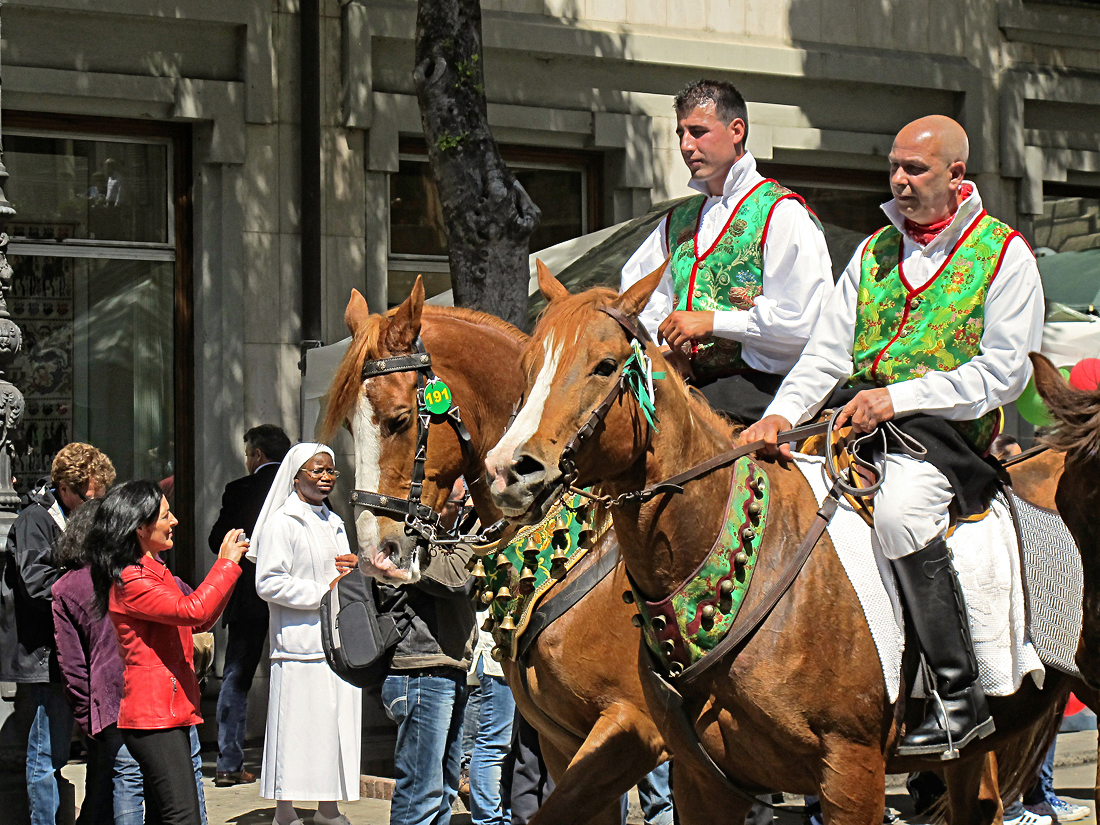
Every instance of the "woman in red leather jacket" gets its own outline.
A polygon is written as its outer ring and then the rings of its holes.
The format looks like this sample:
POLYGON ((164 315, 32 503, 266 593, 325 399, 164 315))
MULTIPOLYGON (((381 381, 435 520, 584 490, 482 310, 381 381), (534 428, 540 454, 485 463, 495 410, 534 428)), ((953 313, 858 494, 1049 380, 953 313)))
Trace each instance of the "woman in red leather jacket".
POLYGON ((109 615, 117 631, 124 660, 123 691, 117 724, 127 748, 141 766, 145 787, 146 821, 174 825, 201 825, 201 812, 192 768, 189 727, 201 722, 199 685, 194 672, 192 633, 209 629, 220 615, 240 573, 239 560, 249 547, 240 529, 227 532, 214 566, 195 591, 185 596, 159 555, 173 546, 172 532, 177 522, 156 482, 138 479, 113 488, 104 499, 87 538, 96 605, 109 615))

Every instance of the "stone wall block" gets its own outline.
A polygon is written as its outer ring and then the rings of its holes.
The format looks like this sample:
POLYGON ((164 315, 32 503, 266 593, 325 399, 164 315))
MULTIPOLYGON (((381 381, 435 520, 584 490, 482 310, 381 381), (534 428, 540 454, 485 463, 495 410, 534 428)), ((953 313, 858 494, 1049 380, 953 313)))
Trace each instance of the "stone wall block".
MULTIPOLYGON (((569 19, 576 19, 584 15, 584 5, 583 0, 544 0, 544 14, 551 16, 569 19)), ((484 9, 485 0, 483 0, 482 4, 484 9)))
POLYGON ((245 344, 246 360, 249 365, 244 377, 244 416, 247 426, 262 423, 274 423, 280 425, 295 441, 299 430, 300 408, 299 386, 300 376, 297 365, 300 358, 298 344, 245 344))
MULTIPOLYGON (((660 26, 666 25, 667 4, 665 0, 630 0, 627 7, 627 22, 634 24, 660 26)), ((670 21, 670 25, 676 25, 675 21, 670 21)))
POLYGON ((536 14, 542 14, 543 10, 543 0, 501 0, 500 10, 510 12, 536 14))
POLYGON ((325 237, 324 242, 324 265, 322 283, 322 304, 323 308, 322 336, 326 343, 332 343, 345 337, 349 334, 344 321, 344 312, 353 288, 363 292, 366 287, 366 239, 361 237, 325 237))
POLYGON ((746 25, 745 6, 747 0, 710 0, 707 4, 707 12, 706 29, 717 32, 735 34, 744 34, 746 25))
POLYGON ((277 120, 283 123, 297 123, 300 119, 300 58, 299 35, 300 28, 297 16, 285 13, 276 15, 273 28, 276 60, 277 108, 277 120))
POLYGON ((893 4, 893 17, 895 44, 899 48, 909 51, 925 52, 929 50, 929 5, 928 0, 906 0, 893 4))
POLYGON ((964 56, 966 52, 966 38, 967 26, 966 17, 956 0, 928 0, 929 44, 930 50, 937 53, 955 56, 964 56))
POLYGON ((695 0, 668 0, 668 9, 667 13, 668 25, 672 27, 697 31, 705 30, 707 20, 707 11, 706 4, 695 0))
POLYGON ((859 4, 850 2, 830 3, 821 11, 820 18, 821 40, 826 43, 845 45, 855 45, 859 39, 859 4))
POLYGON ((811 3, 816 0, 746 0, 745 4, 746 14, 746 32, 750 35, 774 39, 787 39, 789 30, 788 16, 791 12, 792 3, 800 8, 811 3))
POLYGON ((244 213, 244 229, 251 232, 278 232, 280 217, 279 188, 279 125, 250 125, 246 127, 246 154, 242 180, 241 200, 244 213))
POLYGON ((832 7, 841 4, 825 2, 827 0, 790 0, 787 15, 787 26, 791 40, 796 43, 820 43, 822 39, 822 19, 824 15, 832 13, 832 7))
POLYGON ((628 0, 585 0, 585 16, 591 19, 612 22, 625 22, 627 15, 626 8, 628 0))
POLYGON ((292 234, 280 234, 279 239, 279 299, 280 309, 277 323, 280 341, 298 343, 301 339, 301 253, 300 236, 292 234))
POLYGON ((859 32, 858 45, 870 48, 891 49, 896 47, 893 28, 893 18, 894 8, 901 3, 896 3, 891 0, 864 0, 860 5, 858 28, 859 32))
POLYGON ((322 221, 323 232, 328 235, 348 235, 362 238, 365 232, 364 199, 364 133, 357 130, 327 128, 322 131, 322 169, 325 206, 322 221))
POLYGON ((300 131, 297 126, 288 124, 279 124, 279 147, 278 152, 280 217, 279 228, 281 232, 297 232, 300 225, 301 203, 300 136, 300 131))
POLYGON ((341 64, 342 46, 341 22, 339 18, 325 17, 321 22, 321 124, 327 126, 336 126, 341 124, 342 78, 341 64))
POLYGON ((244 264, 246 288, 245 295, 246 312, 243 319, 246 344, 263 343, 278 343, 280 338, 278 321, 280 314, 279 267, 279 235, 265 232, 244 232, 243 237, 245 260, 244 264))

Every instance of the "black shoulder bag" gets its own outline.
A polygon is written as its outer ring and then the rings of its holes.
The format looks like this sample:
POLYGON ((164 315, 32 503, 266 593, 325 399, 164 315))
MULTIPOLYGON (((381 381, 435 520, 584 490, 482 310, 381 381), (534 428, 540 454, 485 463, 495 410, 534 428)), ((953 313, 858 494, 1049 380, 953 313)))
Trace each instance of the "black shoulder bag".
POLYGON ((336 674, 349 683, 361 688, 367 688, 380 684, 388 672, 397 645, 407 632, 412 620, 412 612, 406 609, 407 591, 401 587, 394 601, 382 609, 377 584, 373 579, 356 570, 341 579, 336 587, 324 594, 320 606, 322 641, 327 662, 336 674))

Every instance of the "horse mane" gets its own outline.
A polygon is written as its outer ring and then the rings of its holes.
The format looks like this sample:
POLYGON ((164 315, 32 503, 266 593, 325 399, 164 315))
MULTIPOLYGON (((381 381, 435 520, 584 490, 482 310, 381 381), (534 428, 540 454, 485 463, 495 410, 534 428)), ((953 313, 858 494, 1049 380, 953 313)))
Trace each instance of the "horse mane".
MULTIPOLYGON (((362 385, 362 366, 365 361, 382 357, 382 335, 383 321, 392 317, 396 311, 396 307, 383 314, 371 315, 354 334, 351 342, 335 374, 327 396, 327 408, 320 435, 321 441, 328 442, 342 425, 358 404, 362 385)), ((526 340, 525 334, 510 323, 484 312, 458 307, 440 307, 425 304, 422 311, 422 318, 443 318, 456 320, 497 331, 519 345, 526 340)))
POLYGON ((1100 459, 1100 390, 1092 391, 1077 390, 1060 380, 1050 382, 1050 386, 1044 387, 1044 399, 1051 414, 1058 422, 1056 429, 1041 437, 1041 442, 1048 447, 1094 460, 1100 459))
MULTIPOLYGON (((541 355, 544 341, 552 336, 556 342, 577 342, 591 321, 589 314, 611 304, 619 295, 609 288, 596 287, 580 293, 549 302, 538 320, 534 335, 529 339, 525 353, 525 365, 532 359, 541 355)), ((666 370, 666 381, 671 381, 687 399, 692 414, 705 427, 731 440, 741 428, 716 412, 698 391, 692 391, 675 370, 670 367, 666 370)))

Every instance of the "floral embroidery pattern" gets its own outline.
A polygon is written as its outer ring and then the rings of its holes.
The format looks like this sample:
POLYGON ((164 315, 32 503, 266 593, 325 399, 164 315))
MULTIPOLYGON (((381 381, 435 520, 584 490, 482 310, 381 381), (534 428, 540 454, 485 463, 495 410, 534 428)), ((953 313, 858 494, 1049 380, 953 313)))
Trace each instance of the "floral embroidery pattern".
MULTIPOLYGON (((984 326, 984 302, 1002 249, 1012 230, 987 215, 982 218, 936 279, 920 292, 911 295, 900 277, 899 255, 903 236, 893 225, 882 229, 871 238, 864 254, 857 303, 857 316, 853 352, 854 372, 849 384, 868 383, 883 386, 924 376, 933 371, 952 371, 978 355, 984 326)), ((984 453, 992 438, 999 412, 993 411, 977 421, 951 422, 975 448, 984 453)))
MULTIPOLYGON (((748 310, 762 293, 763 257, 763 232, 769 214, 777 202, 793 193, 773 181, 765 181, 745 199, 710 253, 697 262, 694 235, 705 201, 703 196, 692 198, 672 210, 669 216, 668 238, 684 240, 673 243, 671 265, 678 310, 686 310, 690 304, 692 310, 748 310)), ((692 356, 695 375, 704 382, 733 374, 749 368, 741 357, 741 344, 736 341, 715 337, 699 345, 692 356)))

